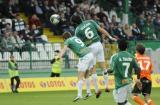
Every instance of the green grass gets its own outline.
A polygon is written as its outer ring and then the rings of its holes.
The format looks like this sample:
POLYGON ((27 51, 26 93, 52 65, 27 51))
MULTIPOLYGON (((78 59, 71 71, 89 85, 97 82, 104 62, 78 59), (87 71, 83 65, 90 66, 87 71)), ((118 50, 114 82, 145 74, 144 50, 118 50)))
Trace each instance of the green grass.
MULTIPOLYGON (((74 97, 76 96, 76 91, 62 91, 60 92, 36 92, 22 93, 14 94, 10 93, 0 94, 0 105, 116 105, 114 101, 112 96, 112 92, 111 92, 107 94, 104 92, 103 92, 101 97, 98 99, 95 98, 95 95, 94 95, 87 100, 81 100, 77 102, 72 102, 74 97)), ((159 102, 158 97, 160 100, 160 88, 154 88, 152 91, 152 97, 155 102, 155 105, 159 105, 160 101, 159 102)), ((131 99, 132 105, 137 105, 132 101, 131 99)))

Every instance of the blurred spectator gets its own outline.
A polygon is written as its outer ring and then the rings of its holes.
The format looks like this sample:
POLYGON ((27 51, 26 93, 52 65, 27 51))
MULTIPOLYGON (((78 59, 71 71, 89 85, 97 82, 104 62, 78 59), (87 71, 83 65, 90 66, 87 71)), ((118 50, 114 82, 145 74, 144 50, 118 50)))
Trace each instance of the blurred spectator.
POLYGON ((11 33, 7 32, 4 32, 4 33, 1 43, 1 47, 2 51, 13 51, 13 45, 11 41, 11 33))
POLYGON ((13 46, 12 45, 13 49, 14 49, 18 51, 21 51, 22 45, 23 47, 23 42, 21 38, 19 36, 17 31, 14 31, 11 35, 11 42, 13 46))
POLYGON ((5 30, 7 32, 12 32, 11 24, 10 23, 6 23, 5 30))
POLYGON ((160 39, 160 13, 157 13, 156 17, 153 22, 155 31, 156 34, 158 39, 160 39))
POLYGON ((42 25, 40 20, 37 16, 36 14, 33 14, 29 20, 29 27, 31 28, 34 23, 38 28, 42 27, 42 25))
POLYGON ((127 39, 127 37, 125 33, 124 34, 123 25, 122 24, 118 24, 118 26, 114 31, 114 35, 115 33, 116 38, 121 39, 127 39))
POLYGON ((31 31, 28 24, 27 26, 26 24, 25 34, 23 38, 26 42, 33 42, 33 37, 31 35, 31 31))
POLYGON ((156 13, 160 13, 160 0, 154 0, 154 6, 153 4, 154 10, 156 13))
POLYGON ((21 38, 22 38, 25 33, 25 21, 21 18, 19 14, 17 14, 16 17, 12 22, 12 27, 13 31, 17 31, 21 38))
POLYGON ((145 38, 148 39, 155 39, 154 30, 153 21, 152 20, 152 16, 150 15, 148 15, 144 26, 143 29, 143 33, 145 34, 145 38))
POLYGON ((142 15, 141 13, 136 21, 137 26, 139 27, 139 28, 141 32, 145 24, 145 18, 143 12, 142 15))
POLYGON ((6 3, 8 4, 4 4, 4 8, 5 6, 4 11, 6 12, 4 12, 7 17, 11 18, 15 18, 16 14, 19 13, 20 9, 19 11, 19 7, 17 3, 19 3, 14 0, 10 0, 6 3))
POLYGON ((43 33, 43 30, 39 28, 37 28, 35 24, 33 24, 31 30, 31 34, 30 32, 31 36, 32 37, 33 37, 34 42, 40 43, 47 42, 45 41, 41 38, 41 37, 43 33))
POLYGON ((141 33, 141 31, 137 26, 135 23, 132 25, 132 32, 134 37, 135 35, 135 39, 139 40, 143 40, 144 38, 144 37, 141 33))
POLYGON ((0 22, 0 33, 3 33, 6 29, 6 25, 7 23, 5 18, 2 18, 0 22))
POLYGON ((81 16, 82 20, 84 20, 85 19, 84 14, 81 10, 79 5, 78 4, 75 8, 75 13, 74 11, 73 15, 77 15, 81 16))
POLYGON ((114 14, 111 19, 111 21, 114 25, 118 25, 119 23, 117 20, 116 16, 114 14))
POLYGON ((127 35, 127 37, 129 40, 133 40, 134 38, 133 33, 132 35, 132 30, 128 24, 125 24, 123 28, 125 35, 127 35))

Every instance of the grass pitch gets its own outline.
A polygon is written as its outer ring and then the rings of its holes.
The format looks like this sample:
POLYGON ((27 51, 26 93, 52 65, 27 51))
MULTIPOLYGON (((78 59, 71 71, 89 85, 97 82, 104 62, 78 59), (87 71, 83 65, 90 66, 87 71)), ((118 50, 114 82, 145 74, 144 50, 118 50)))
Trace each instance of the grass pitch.
MULTIPOLYGON (((116 105, 116 104, 113 99, 112 92, 108 93, 102 92, 102 96, 98 99, 96 99, 94 93, 89 99, 85 100, 80 100, 77 102, 73 102, 73 100, 75 97, 77 93, 77 91, 62 91, 58 92, 38 92, 20 93, 16 94, 10 93, 0 94, 0 105, 116 105)), ((154 99, 155 105, 160 105, 160 88, 156 88, 152 89, 152 96, 151 94, 153 101, 154 99)), ((132 105, 136 105, 131 99, 131 101, 132 105)), ((86 91, 82 92, 85 93, 85 92, 86 91)))

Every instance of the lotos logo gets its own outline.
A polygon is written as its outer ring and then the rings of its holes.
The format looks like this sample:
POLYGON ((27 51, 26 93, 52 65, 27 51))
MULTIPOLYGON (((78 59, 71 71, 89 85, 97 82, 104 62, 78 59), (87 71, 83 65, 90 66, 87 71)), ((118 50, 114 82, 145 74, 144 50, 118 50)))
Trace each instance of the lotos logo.
POLYGON ((46 88, 47 87, 47 83, 42 81, 39 83, 42 88, 46 88))

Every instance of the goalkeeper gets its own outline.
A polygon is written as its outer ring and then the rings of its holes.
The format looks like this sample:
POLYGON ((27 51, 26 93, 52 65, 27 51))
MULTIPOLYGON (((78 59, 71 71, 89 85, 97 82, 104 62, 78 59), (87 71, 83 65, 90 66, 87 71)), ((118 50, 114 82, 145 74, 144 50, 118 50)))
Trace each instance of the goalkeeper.
POLYGON ((62 61, 59 57, 58 59, 58 56, 60 52, 59 50, 55 50, 54 53, 55 51, 55 56, 54 57, 51 61, 52 67, 51 77, 60 77, 61 71, 62 61))

